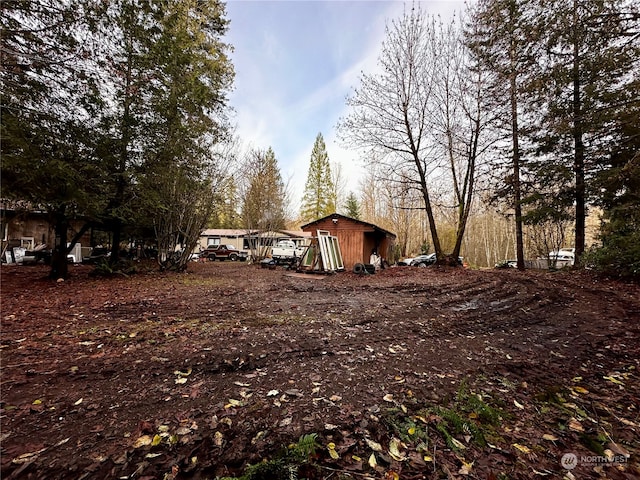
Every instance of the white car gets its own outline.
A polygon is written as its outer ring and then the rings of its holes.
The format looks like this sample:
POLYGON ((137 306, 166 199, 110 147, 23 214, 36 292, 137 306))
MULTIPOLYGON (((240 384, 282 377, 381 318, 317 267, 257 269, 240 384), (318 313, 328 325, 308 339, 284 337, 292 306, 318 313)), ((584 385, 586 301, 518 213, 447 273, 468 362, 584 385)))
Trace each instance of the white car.
POLYGON ((556 267, 573 266, 575 262, 575 256, 574 249, 561 249, 549 252, 548 256, 549 262, 555 263, 556 267))

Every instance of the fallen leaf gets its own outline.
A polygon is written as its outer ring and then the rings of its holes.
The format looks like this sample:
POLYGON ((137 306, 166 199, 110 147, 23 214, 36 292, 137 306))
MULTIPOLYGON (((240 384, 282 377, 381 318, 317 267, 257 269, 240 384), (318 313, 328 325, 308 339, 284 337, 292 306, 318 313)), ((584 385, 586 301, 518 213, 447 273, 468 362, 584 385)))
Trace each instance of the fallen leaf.
POLYGON ((546 476, 551 475, 551 472, 542 472, 535 469, 533 469, 533 472, 537 475, 542 476, 546 476))
POLYGON ((393 394, 386 394, 383 398, 384 401, 392 403, 394 402, 394 398, 393 394))
POLYGON ((531 451, 527 446, 516 443, 514 443, 513 446, 515 448, 523 453, 528 454, 532 453, 531 452, 531 451))
POLYGON ((559 440, 559 438, 551 434, 545 434, 541 437, 545 440, 551 441, 555 441, 559 440))
POLYGON ((621 418, 618 419, 624 424, 628 426, 637 427, 639 427, 640 425, 639 425, 636 423, 627 419, 621 417, 621 418))
POLYGON ((336 452, 335 447, 335 443, 331 442, 327 445, 327 449, 332 459, 336 460, 340 458, 339 454, 336 452))
POLYGON ((149 435, 144 435, 140 437, 134 442, 133 448, 139 448, 145 446, 151 445, 153 441, 152 437, 149 435))
POLYGON ((369 447, 370 448, 374 451, 381 452, 383 449, 381 445, 379 443, 369 439, 365 439, 365 441, 369 447))
POLYGON ((375 468, 377 465, 377 461, 374 453, 373 452, 369 458, 368 462, 371 468, 375 468))
POLYGON ((462 450, 466 449, 466 446, 456 439, 452 437, 451 440, 454 446, 455 447, 462 450))
POLYGON ((223 443, 223 435, 221 432, 217 431, 216 431, 214 435, 214 445, 220 447, 221 447, 223 443))
POLYGON ((342 398, 342 397, 337 395, 333 395, 328 399, 333 402, 337 402, 343 399, 342 398))
POLYGON ((83 402, 83 398, 81 398, 74 403, 75 406, 79 405, 83 402))
POLYGON ((153 438, 151 445, 154 446, 156 446, 160 444, 162 440, 162 438, 160 435, 156 434, 153 438))
POLYGON ((603 376, 603 378, 612 382, 613 383, 623 386, 625 385, 623 382, 617 379, 612 376, 603 376))
POLYGON ((279 393, 279 391, 274 389, 275 390, 270 390, 267 394, 268 397, 273 396, 277 396, 279 393))
POLYGON ((33 459, 39 454, 46 450, 46 448, 41 449, 35 452, 31 452, 20 455, 12 460, 13 465, 14 464, 21 464, 26 463, 32 460, 33 459))
POLYGON ((175 381, 176 384, 182 384, 186 383, 188 379, 183 377, 178 377, 180 378, 176 378, 175 381))
POLYGON ((229 401, 227 405, 225 405, 225 408, 236 407, 240 407, 244 406, 244 403, 242 401, 234 399, 229 399, 229 401))
POLYGON ((568 426, 570 430, 578 432, 584 432, 584 428, 578 420, 572 417, 569 421, 568 426))
POLYGON ((586 394, 590 392, 586 389, 582 387, 578 386, 574 386, 573 388, 571 389, 577 393, 584 394, 586 394))
POLYGON ((286 417, 288 418, 284 418, 279 424, 280 427, 284 427, 290 425, 292 422, 292 417, 286 417))
POLYGON ((458 473, 462 475, 469 475, 471 471, 474 462, 469 463, 463 460, 462 462, 462 466, 459 471, 458 473))
POLYGON ((406 457, 403 453, 401 453, 399 449, 401 445, 401 444, 400 440, 396 438, 392 438, 389 445, 389 454, 390 454, 392 458, 398 461, 403 461, 407 458, 406 457))
POLYGON ((514 399, 513 402, 516 407, 520 409, 524 409, 524 406, 518 402, 518 401, 514 399))

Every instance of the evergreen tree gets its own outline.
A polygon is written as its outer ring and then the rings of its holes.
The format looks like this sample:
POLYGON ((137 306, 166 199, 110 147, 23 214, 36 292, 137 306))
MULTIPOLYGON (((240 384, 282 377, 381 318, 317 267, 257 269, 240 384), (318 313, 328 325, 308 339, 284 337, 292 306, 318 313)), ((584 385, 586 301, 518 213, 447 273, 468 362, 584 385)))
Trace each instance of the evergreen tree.
POLYGON ((335 189, 333 183, 330 164, 324 140, 322 134, 318 133, 312 150, 309 169, 302 202, 301 213, 301 217, 303 221, 313 221, 335 212, 336 206, 335 189))
POLYGON ((156 226, 163 215, 170 218, 172 243, 186 241, 185 231, 190 231, 187 249, 199 235, 198 224, 205 223, 214 188, 225 169, 211 148, 224 139, 226 128, 226 94, 234 74, 221 38, 225 31, 224 5, 217 0, 187 1, 114 0, 110 2, 28 0, 2 3, 2 113, 3 195, 28 201, 55 214, 56 238, 52 275, 65 277, 68 219, 79 213, 113 232, 111 262, 117 262, 124 230, 135 222, 156 226))
POLYGON ((353 192, 350 192, 347 198, 344 206, 345 210, 345 215, 351 218, 360 219, 360 204, 357 198, 353 192))
MULTIPOLYGON (((78 39, 88 35, 89 18, 82 2, 72 0, 60 3, 43 0, 4 1, 0 13, 2 58, 1 77, 1 121, 2 193, 4 198, 27 201, 34 207, 48 211, 55 233, 51 273, 51 278, 64 278, 67 274, 69 219, 79 214, 89 218, 103 207, 102 184, 106 179, 103 165, 94 158, 91 129, 93 118, 90 99, 95 87, 95 76, 90 60, 91 50, 78 39)), ((82 235, 89 223, 71 240, 71 244, 82 235)))
POLYGON ((599 171, 595 179, 595 185, 600 193, 596 203, 604 209, 600 234, 600 245, 589 252, 585 261, 596 269, 610 275, 640 279, 640 104, 636 101, 640 95, 640 79, 636 79, 628 88, 626 97, 619 102, 610 133, 611 141, 607 156, 608 164, 599 171))
POLYGON ((148 116, 140 120, 146 123, 146 135, 153 134, 147 141, 143 166, 139 176, 142 180, 143 194, 152 202, 146 203, 156 231, 161 262, 166 258, 163 268, 183 268, 213 210, 214 202, 218 200, 226 179, 222 169, 224 160, 215 151, 216 144, 224 140, 227 129, 225 113, 226 95, 234 73, 226 54, 226 45, 220 41, 228 26, 224 16, 224 6, 216 0, 196 2, 169 2, 160 12, 159 33, 150 48, 148 66, 156 73, 157 80, 149 90, 147 102, 148 116), (180 246, 183 254, 176 263, 171 261, 173 252, 180 246))
POLYGON ((532 76, 534 65, 532 52, 537 47, 530 40, 530 25, 531 0, 480 0, 471 11, 471 24, 466 31, 466 42, 482 68, 490 73, 490 85, 488 98, 496 114, 498 129, 504 132, 505 140, 504 147, 500 149, 501 155, 506 161, 494 162, 494 167, 503 174, 499 180, 498 197, 507 197, 514 213, 516 240, 517 268, 524 269, 523 217, 522 206, 522 184, 521 171, 523 167, 522 143, 523 133, 522 104, 524 103, 526 78, 532 76))
MULTIPOLYGON (((529 85, 537 101, 528 103, 531 111, 539 112, 535 139, 540 157, 535 169, 536 176, 560 179, 555 190, 560 198, 567 198, 566 205, 573 206, 575 223, 574 229, 576 257, 578 261, 585 248, 585 221, 588 203, 599 195, 593 188, 594 174, 609 162, 607 154, 612 138, 610 132, 620 101, 624 100, 638 66, 638 5, 624 0, 551 0, 536 2, 536 11, 532 14, 538 23, 532 30, 538 35, 534 40, 544 47, 545 56, 539 56, 540 72, 529 85)), ((631 103, 639 102, 637 95, 631 103)))
POLYGON ((267 151, 254 150, 250 152, 245 160, 245 173, 244 178, 245 182, 243 199, 242 216, 244 227, 249 231, 266 232, 285 228, 286 193, 285 187, 274 152, 270 146, 267 151))

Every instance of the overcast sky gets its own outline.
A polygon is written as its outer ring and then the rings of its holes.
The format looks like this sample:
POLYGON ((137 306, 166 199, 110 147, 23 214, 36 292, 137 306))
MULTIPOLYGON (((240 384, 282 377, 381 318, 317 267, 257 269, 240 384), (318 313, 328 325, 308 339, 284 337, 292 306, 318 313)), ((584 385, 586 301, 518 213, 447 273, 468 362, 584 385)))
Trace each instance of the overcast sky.
MULTIPOLYGON (((322 132, 331 164, 340 163, 347 181, 346 190, 358 192, 362 168, 357 152, 346 149, 337 142, 335 128, 339 118, 347 113, 345 98, 357 86, 361 72, 371 73, 375 70, 384 35, 385 23, 401 15, 405 7, 411 8, 411 2, 379 0, 330 0, 316 1, 294 0, 227 0, 227 18, 231 21, 226 41, 235 47, 231 57, 236 72, 235 88, 230 97, 240 138, 246 145, 261 149, 273 148, 284 179, 291 183, 294 208, 299 205, 307 176, 312 148, 317 134, 322 132)), ((426 0, 419 3, 426 12, 447 16, 464 8, 462 0, 426 0)))

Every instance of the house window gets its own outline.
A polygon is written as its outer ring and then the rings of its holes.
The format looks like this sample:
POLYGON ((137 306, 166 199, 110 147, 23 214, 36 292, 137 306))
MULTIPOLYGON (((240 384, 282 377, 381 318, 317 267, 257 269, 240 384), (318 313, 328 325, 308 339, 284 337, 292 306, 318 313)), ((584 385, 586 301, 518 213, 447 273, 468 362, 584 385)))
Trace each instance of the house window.
POLYGON ((21 237, 20 242, 20 246, 26 249, 27 250, 31 250, 35 247, 34 238, 35 237, 21 237))
POLYGON ((220 245, 220 237, 207 237, 207 248, 214 246, 220 245))

